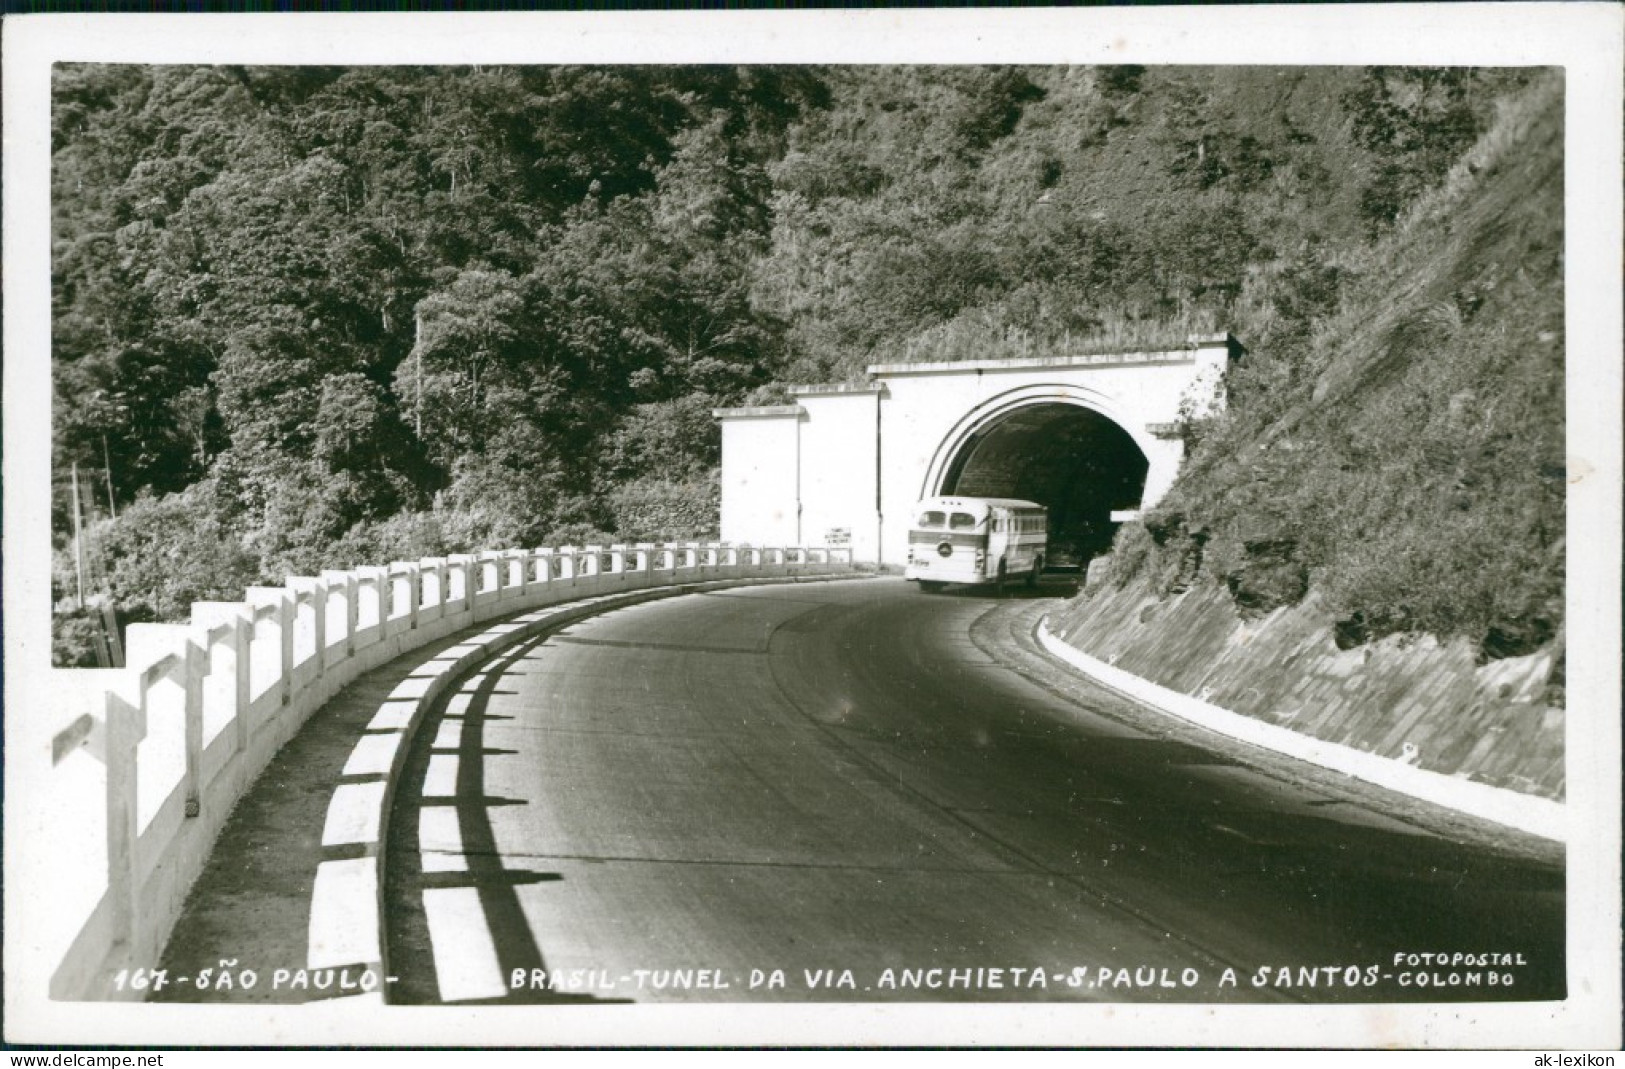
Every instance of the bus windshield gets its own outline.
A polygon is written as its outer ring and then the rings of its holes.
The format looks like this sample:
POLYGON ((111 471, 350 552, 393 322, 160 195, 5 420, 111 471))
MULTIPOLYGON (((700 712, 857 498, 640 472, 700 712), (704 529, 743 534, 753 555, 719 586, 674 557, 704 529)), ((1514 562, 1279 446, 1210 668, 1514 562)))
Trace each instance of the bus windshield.
POLYGON ((922 509, 917 515, 915 522, 915 529, 933 530, 969 531, 978 527, 981 521, 976 514, 964 511, 949 511, 941 509, 922 509))

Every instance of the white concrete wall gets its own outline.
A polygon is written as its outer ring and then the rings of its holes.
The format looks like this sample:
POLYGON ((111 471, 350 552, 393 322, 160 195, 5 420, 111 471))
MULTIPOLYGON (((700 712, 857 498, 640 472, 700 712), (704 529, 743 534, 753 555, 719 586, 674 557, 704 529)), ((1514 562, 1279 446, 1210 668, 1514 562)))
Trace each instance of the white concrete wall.
POLYGON ((824 393, 796 391, 807 418, 800 425, 800 476, 803 541, 809 545, 829 544, 830 533, 838 528, 849 532, 855 560, 877 560, 879 549, 878 461, 880 392, 876 389, 824 393))
POLYGON ((754 409, 719 410, 722 427, 722 469, 720 491, 720 537, 728 542, 761 546, 800 545, 799 525, 798 449, 800 406, 776 406, 754 409))

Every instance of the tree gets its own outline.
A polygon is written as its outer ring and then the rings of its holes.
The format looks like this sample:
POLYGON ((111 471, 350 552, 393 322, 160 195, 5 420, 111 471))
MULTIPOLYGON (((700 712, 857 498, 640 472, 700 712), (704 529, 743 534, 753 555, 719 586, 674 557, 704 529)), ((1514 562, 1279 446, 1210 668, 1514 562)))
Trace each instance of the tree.
POLYGON ((206 479, 180 493, 156 497, 145 493, 128 504, 115 520, 100 521, 87 534, 98 548, 112 601, 117 607, 121 622, 185 619, 196 600, 240 600, 246 587, 260 580, 259 560, 218 522, 212 498, 214 485, 206 479))
POLYGON ((395 370, 395 389, 415 430, 440 465, 448 465, 459 454, 480 451, 498 414, 493 403, 493 388, 501 385, 508 371, 520 365, 539 332, 528 316, 529 309, 519 280, 500 270, 476 267, 457 272, 446 284, 417 303, 418 340, 411 354, 395 370))

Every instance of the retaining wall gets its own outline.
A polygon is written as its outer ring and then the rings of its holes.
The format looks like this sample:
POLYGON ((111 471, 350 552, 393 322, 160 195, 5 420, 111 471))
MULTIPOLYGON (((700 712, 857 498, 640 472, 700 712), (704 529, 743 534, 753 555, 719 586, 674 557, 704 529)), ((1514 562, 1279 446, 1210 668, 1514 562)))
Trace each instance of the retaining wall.
POLYGON ((1441 774, 1553 801, 1564 798, 1564 710, 1545 701, 1561 642, 1528 656, 1478 663, 1467 640, 1440 641, 1430 636, 1389 638, 1343 651, 1333 640, 1332 617, 1314 598, 1256 619, 1242 618, 1223 589, 1203 585, 1163 600, 1132 584, 1123 588, 1089 594, 1055 615, 1050 624, 1058 638, 1093 658, 1184 695, 1316 739, 1441 774))

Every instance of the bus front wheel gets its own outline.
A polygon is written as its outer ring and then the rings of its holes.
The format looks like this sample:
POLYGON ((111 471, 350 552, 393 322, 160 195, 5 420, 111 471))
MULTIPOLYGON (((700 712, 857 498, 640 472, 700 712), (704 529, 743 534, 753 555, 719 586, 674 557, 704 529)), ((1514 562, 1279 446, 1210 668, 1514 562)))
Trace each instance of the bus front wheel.
POLYGON ((927 593, 936 593, 941 591, 946 584, 939 581, 922 580, 919 584, 921 591, 927 593))

